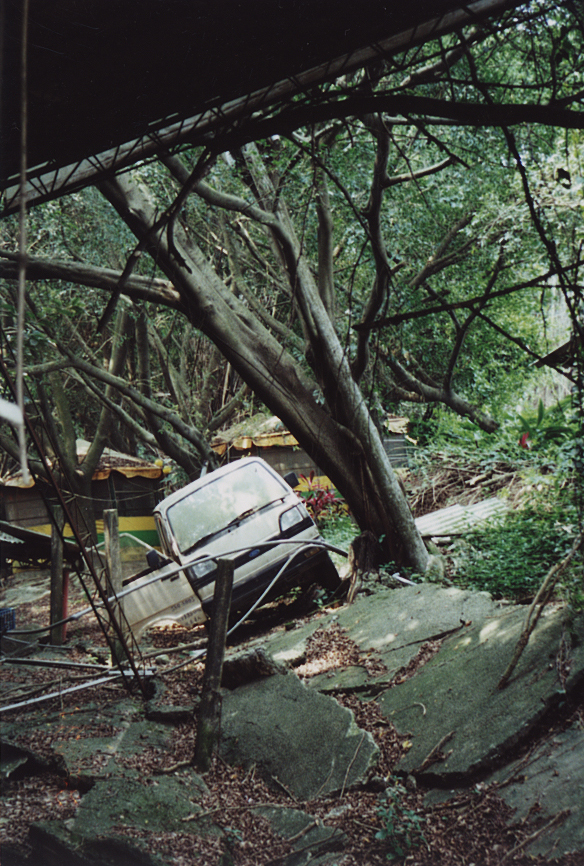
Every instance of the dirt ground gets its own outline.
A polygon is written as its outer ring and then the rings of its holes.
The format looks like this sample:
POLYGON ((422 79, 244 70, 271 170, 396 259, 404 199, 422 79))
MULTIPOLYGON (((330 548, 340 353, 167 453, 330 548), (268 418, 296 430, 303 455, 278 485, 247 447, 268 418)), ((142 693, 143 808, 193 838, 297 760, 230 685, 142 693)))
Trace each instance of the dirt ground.
MULTIPOLYGON (((525 847, 540 830, 536 814, 515 823, 512 812, 498 794, 497 787, 479 784, 450 801, 429 806, 424 801, 425 791, 412 780, 396 780, 392 769, 408 746, 407 737, 399 736, 373 702, 365 703, 355 696, 338 698, 354 712, 358 726, 372 733, 381 751, 376 774, 365 787, 302 805, 311 815, 345 834, 346 842, 334 861, 341 866, 363 866, 387 863, 389 858, 415 866, 497 866, 508 863, 526 866, 550 861, 525 854, 525 847), (399 806, 384 798, 396 790, 399 794, 399 806)), ((140 837, 150 852, 159 854, 168 866, 185 866, 194 862, 203 866, 259 866, 284 863, 292 844, 273 832, 267 820, 256 813, 258 804, 299 807, 285 792, 275 793, 250 771, 224 765, 218 758, 205 778, 209 791, 200 805, 227 833, 221 838, 201 838, 191 833, 161 833, 121 830, 140 837)), ((92 779, 70 779, 54 759, 55 739, 40 731, 19 736, 18 743, 43 759, 35 772, 21 775, 16 770, 3 783, 0 835, 5 862, 39 864, 30 860, 29 829, 34 822, 73 818, 92 779)), ((4 706, 32 700, 41 694, 89 681, 95 672, 72 665, 109 663, 109 651, 101 628, 91 614, 70 625, 64 647, 49 650, 50 659, 59 658, 68 665, 59 668, 7 663, 5 656, 0 668, 4 706)), ((164 702, 176 706, 193 707, 201 686, 204 664, 188 662, 186 646, 205 642, 205 628, 159 627, 151 630, 141 648, 147 664, 165 686, 164 702)), ((303 679, 327 669, 357 664, 375 664, 375 658, 361 659, 358 648, 339 628, 317 633, 308 647, 303 665, 295 671, 303 679)), ((134 759, 144 780, 155 780, 159 774, 177 773, 192 760, 197 723, 195 714, 175 724, 172 755, 147 746, 134 759)), ((73 714, 96 702, 101 706, 122 700, 126 693, 124 683, 109 683, 58 696, 45 703, 16 708, 0 716, 4 722, 15 722, 32 710, 73 714)), ((297 602, 295 608, 286 603, 264 609, 238 638, 240 644, 259 632, 281 627, 293 617, 319 617, 318 608, 302 611, 297 602)), ((49 620, 49 595, 42 593, 42 579, 32 577, 39 587, 39 596, 17 607, 17 629, 46 625, 49 620)), ((556 731, 577 720, 584 726, 584 703, 564 709, 555 722, 556 731)), ((398 672, 400 682, 431 657, 434 648, 424 645, 409 669, 398 672)), ((84 608, 88 602, 76 581, 71 584, 70 612, 84 608)), ((66 735, 79 738, 97 736, 96 725, 78 729, 68 725, 66 735)), ((584 855, 576 854, 554 861, 558 866, 583 866, 584 855)), ((546 729, 535 732, 533 742, 554 733, 548 722, 546 729)), ((28 659, 46 657, 47 651, 39 648, 28 659)), ((9 580, 11 587, 26 579, 17 574, 9 580)))

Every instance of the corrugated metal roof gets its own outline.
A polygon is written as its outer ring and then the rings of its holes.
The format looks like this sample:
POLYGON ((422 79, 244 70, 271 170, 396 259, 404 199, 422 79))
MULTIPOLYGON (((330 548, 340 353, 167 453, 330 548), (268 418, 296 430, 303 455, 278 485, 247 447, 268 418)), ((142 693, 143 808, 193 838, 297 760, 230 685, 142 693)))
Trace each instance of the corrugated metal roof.
MULTIPOLYGON (((359 3, 340 3, 336 0, 257 0, 253 2, 194 0, 32 0, 27 4, 14 0, 2 4, 2 25, 0 32, 0 80, 3 76, 0 125, 2 159, 0 183, 14 184, 20 165, 20 92, 21 10, 28 7, 27 84, 27 148, 30 183, 27 200, 48 200, 158 153, 166 153, 182 143, 199 146, 233 132, 238 147, 252 118, 272 116, 277 107, 291 103, 297 93, 307 100, 313 87, 456 29, 485 15, 498 14, 520 0, 411 0, 407 3, 366 0, 359 3)), ((315 100, 316 107, 328 98, 325 90, 315 100)), ((10 195, 13 208, 18 199, 10 195)))
POLYGON ((465 506, 457 504, 439 510, 416 519, 415 523, 418 530, 423 537, 437 537, 457 535, 461 535, 481 524, 505 514, 508 509, 507 502, 497 497, 493 497, 474 504, 465 506))
MULTIPOLYGON (((165 474, 162 467, 139 458, 106 448, 103 453, 92 477, 92 481, 107 480, 113 471, 119 472, 127 478, 136 477, 142 477, 156 479, 165 474)), ((30 478, 30 483, 24 483, 21 473, 17 473, 0 478, 0 486, 8 487, 31 488, 35 484, 34 479, 30 478)), ((91 444, 85 440, 77 439, 77 457, 80 462, 86 455, 91 444)))
MULTIPOLYGON (((287 430, 274 429, 267 432, 252 433, 248 435, 244 434, 237 436, 230 441, 223 437, 215 439, 212 444, 213 451, 222 456, 229 446, 238 450, 247 450, 254 446, 261 448, 272 447, 300 447, 297 439, 287 430)), ((386 425, 391 434, 401 434, 406 432, 409 419, 396 416, 388 416, 388 421, 386 425)))
POLYGON ((239 436, 230 442, 220 441, 215 441, 212 446, 214 451, 222 457, 229 446, 238 450, 247 450, 254 446, 262 448, 269 447, 291 447, 298 446, 298 442, 294 436, 287 431, 273 431, 275 432, 262 433, 250 436, 239 436))

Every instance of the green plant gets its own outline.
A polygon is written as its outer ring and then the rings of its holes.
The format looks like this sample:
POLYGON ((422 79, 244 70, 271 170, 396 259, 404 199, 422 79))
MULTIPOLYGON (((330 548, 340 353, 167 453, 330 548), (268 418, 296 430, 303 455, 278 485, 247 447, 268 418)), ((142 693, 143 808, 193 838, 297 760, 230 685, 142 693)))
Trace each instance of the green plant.
POLYGON ((540 398, 536 414, 518 414, 520 429, 520 445, 525 448, 544 449, 550 445, 558 445, 576 436, 578 428, 566 418, 565 410, 568 406, 572 398, 568 397, 546 410, 540 398))
MULTIPOLYGON (((536 498, 522 509, 511 511, 502 520, 470 533, 453 547, 457 567, 456 582, 489 592, 496 598, 516 598, 534 593, 538 588, 550 567, 563 558, 573 543, 578 523, 575 505, 557 498, 551 505, 545 505, 536 498)), ((563 581, 564 587, 581 584, 577 562, 563 581)))
POLYGON ((406 807, 403 802, 408 793, 401 784, 395 784, 392 788, 387 790, 382 797, 376 813, 382 822, 382 828, 376 833, 375 838, 385 843, 389 849, 386 854, 387 860, 393 860, 399 857, 403 857, 410 849, 419 847, 425 840, 422 830, 422 825, 425 819, 414 810, 406 807))

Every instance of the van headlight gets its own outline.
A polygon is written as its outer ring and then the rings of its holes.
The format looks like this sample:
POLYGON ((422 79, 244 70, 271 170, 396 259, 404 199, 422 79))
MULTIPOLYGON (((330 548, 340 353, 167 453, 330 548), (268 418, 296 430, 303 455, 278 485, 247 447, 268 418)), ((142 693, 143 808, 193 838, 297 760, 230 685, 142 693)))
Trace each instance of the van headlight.
POLYGON ((212 559, 205 559, 207 560, 202 560, 193 564, 191 567, 195 574, 198 579, 202 578, 211 573, 217 569, 217 563, 212 559))
POLYGON ((283 533, 292 527, 302 522, 304 518, 299 508, 295 507, 281 514, 279 521, 280 529, 283 533))

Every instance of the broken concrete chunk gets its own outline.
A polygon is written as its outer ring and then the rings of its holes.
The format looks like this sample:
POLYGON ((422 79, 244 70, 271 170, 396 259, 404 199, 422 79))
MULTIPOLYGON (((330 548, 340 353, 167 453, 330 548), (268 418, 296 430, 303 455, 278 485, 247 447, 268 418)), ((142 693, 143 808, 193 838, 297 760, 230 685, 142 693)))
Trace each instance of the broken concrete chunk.
MULTIPOLYGON (((398 771, 419 774, 431 783, 458 784, 478 773, 494 768, 500 761, 514 757, 518 744, 524 741, 547 710, 556 706, 564 698, 564 687, 558 676, 556 658, 565 638, 566 609, 549 608, 545 610, 522 655, 507 688, 498 691, 497 684, 513 653, 525 620, 525 610, 515 608, 497 617, 493 617, 447 638, 438 653, 410 680, 385 692, 379 699, 383 714, 402 732, 408 732, 412 747, 396 767, 398 771)), ((572 672, 572 689, 579 682, 572 672)))
POLYGON ((72 834, 86 840, 106 836, 118 827, 143 827, 153 832, 184 831, 185 825, 183 819, 197 811, 199 807, 193 802, 203 797, 208 790, 203 780, 190 770, 179 775, 164 775, 152 777, 148 785, 142 779, 114 778, 98 781, 84 797, 71 827, 72 834))
POLYGON ((181 706, 170 704, 165 702, 165 697, 166 687, 158 678, 152 678, 153 692, 153 696, 145 703, 145 713, 146 719, 152 722, 159 722, 173 724, 177 724, 190 721, 197 706, 200 701, 200 695, 193 695, 193 704, 190 706, 181 706))
POLYGON ((339 705, 334 699, 307 689, 294 674, 273 676, 244 686, 223 696, 220 754, 225 760, 235 765, 256 766, 268 782, 302 800, 310 800, 318 795, 345 789, 363 780, 377 760, 378 750, 371 734, 358 728, 351 711, 339 705))
POLYGON ((221 682, 222 686, 231 690, 256 680, 275 675, 286 673, 286 667, 269 656, 263 647, 250 649, 229 656, 224 662, 221 682))
POLYGON ((2 737, 0 744, 1 759, 0 764, 0 775, 3 782, 14 774, 20 776, 49 771, 60 772, 64 770, 64 763, 59 755, 43 756, 30 749, 2 737))
POLYGON ((265 806, 255 810, 256 814, 260 814, 269 821, 274 832, 291 841, 294 851, 281 861, 284 866, 303 866, 316 863, 322 864, 333 863, 333 859, 323 857, 326 853, 340 850, 346 841, 346 835, 337 828, 327 826, 321 821, 303 811, 295 809, 265 806))
POLYGON ((37 862, 47 866, 111 866, 164 866, 165 861, 158 856, 149 852, 145 843, 137 839, 130 839, 119 836, 112 836, 106 839, 95 839, 85 842, 70 834, 59 821, 54 821, 30 825, 29 839, 33 852, 33 857, 38 857, 37 862))

